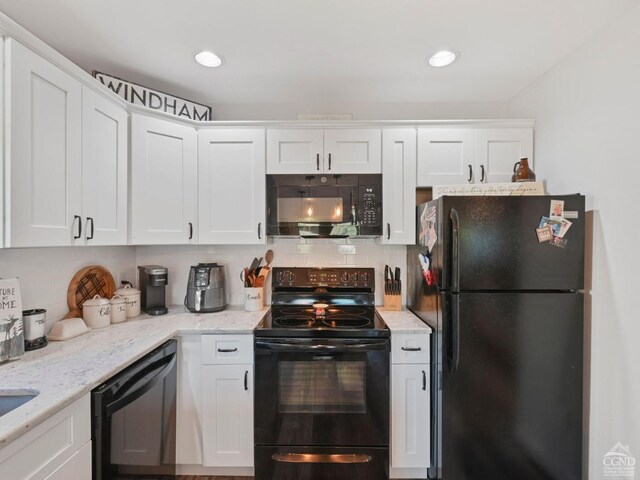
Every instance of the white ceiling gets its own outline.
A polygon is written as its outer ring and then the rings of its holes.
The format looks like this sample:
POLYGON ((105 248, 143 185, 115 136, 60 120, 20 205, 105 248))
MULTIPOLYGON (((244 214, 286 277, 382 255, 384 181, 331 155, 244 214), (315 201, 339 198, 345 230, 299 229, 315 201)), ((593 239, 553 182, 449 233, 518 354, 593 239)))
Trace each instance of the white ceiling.
POLYGON ((88 71, 96 69, 164 91, 214 105, 224 103, 397 102, 505 102, 616 17, 640 2, 634 0, 111 0, 0 0, 0 10, 88 71), (453 48, 463 55, 451 68, 435 69, 426 66, 427 55, 442 48, 453 48), (201 49, 211 49, 226 60, 222 68, 208 70, 196 64, 192 54, 201 49))

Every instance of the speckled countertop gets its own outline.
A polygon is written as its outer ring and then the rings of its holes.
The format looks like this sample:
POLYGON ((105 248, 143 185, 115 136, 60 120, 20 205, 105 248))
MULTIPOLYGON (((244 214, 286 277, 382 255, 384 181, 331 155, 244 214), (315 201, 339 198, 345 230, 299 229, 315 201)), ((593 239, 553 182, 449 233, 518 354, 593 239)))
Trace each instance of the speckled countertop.
MULTIPOLYGON (((42 349, 26 353, 21 359, 0 365, 0 389, 34 389, 40 392, 35 398, 0 418, 0 449, 87 393, 104 381, 177 334, 198 333, 251 334, 267 311, 245 312, 241 306, 234 306, 221 312, 206 314, 194 314, 187 312, 183 306, 171 308, 169 314, 157 317, 143 315, 119 324, 114 324, 106 328, 93 330, 83 335, 64 342, 50 342, 48 346, 42 349)), ((379 313, 393 333, 429 333, 430 329, 409 311, 389 312, 379 309, 379 313)))
POLYGON ((417 317, 410 311, 403 307, 403 311, 387 311, 382 308, 377 309, 378 314, 382 317, 392 333, 401 334, 411 333, 420 334, 431 334, 431 328, 417 317))

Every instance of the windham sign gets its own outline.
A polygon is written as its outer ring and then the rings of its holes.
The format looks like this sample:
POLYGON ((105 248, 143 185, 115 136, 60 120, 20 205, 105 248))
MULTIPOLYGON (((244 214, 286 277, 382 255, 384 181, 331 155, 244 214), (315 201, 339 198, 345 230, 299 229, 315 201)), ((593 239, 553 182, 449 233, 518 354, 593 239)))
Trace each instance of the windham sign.
POLYGON ((159 110, 176 116, 197 121, 212 121, 212 107, 187 100, 139 85, 101 72, 93 71, 92 74, 94 78, 131 104, 144 106, 155 110, 159 110))

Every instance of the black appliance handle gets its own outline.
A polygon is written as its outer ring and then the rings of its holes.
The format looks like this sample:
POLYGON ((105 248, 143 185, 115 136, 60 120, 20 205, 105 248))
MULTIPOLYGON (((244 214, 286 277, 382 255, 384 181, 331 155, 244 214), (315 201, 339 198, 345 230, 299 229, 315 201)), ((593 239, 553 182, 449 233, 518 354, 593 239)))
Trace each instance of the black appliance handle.
POLYGON ((451 344, 452 342, 451 351, 452 352, 451 359, 450 372, 453 373, 458 369, 460 352, 460 340, 459 338, 460 334, 459 330, 460 326, 459 304, 460 300, 459 295, 453 295, 451 322, 451 344))
POLYGON ((237 348, 226 349, 222 348, 218 348, 217 351, 220 353, 230 353, 235 352, 239 349, 237 348))
POLYGON ((452 286, 452 292, 458 292, 460 287, 459 242, 459 229, 460 225, 458 212, 454 207, 450 211, 450 217, 452 224, 452 286))
POLYGON ((87 217, 87 223, 91 222, 90 223, 91 227, 91 233, 85 238, 88 240, 92 240, 94 237, 94 219, 91 217, 87 217))
POLYGON ((388 339, 374 342, 346 344, 342 343, 330 343, 313 345, 313 344, 302 345, 294 343, 281 342, 255 341, 255 348, 265 350, 285 352, 303 352, 316 353, 320 352, 339 353, 375 351, 386 350, 389 344, 388 339))
POLYGON ((422 390, 425 391, 426 391, 427 382, 426 381, 426 371, 424 370, 422 370, 422 390))
POLYGON ((77 215, 74 215, 74 222, 77 218, 78 222, 78 226, 79 226, 77 235, 74 235, 73 239, 77 239, 81 238, 82 234, 82 220, 81 216, 77 215))
POLYGON ((328 156, 328 169, 330 172, 331 168, 331 153, 329 153, 328 156))
POLYGON ((261 239, 261 222, 259 222, 258 225, 257 233, 258 235, 258 239, 261 239))
POLYGON ((247 391, 248 389, 248 371, 249 370, 245 371, 244 380, 244 390, 247 391))
MULTIPOLYGON (((127 406, 139 398, 153 388, 167 377, 175 366, 177 361, 177 353, 172 353, 159 361, 151 365, 157 365, 157 363, 164 365, 151 379, 136 389, 126 389, 122 394, 118 396, 110 403, 105 406, 105 412, 107 416, 111 416, 117 411, 127 406)), ((126 382, 135 385, 139 380, 149 374, 144 369, 140 372, 126 382)))
POLYGON ((368 463, 372 461, 372 457, 370 455, 362 454, 323 454, 301 453, 277 453, 272 455, 272 460, 282 463, 327 464, 355 464, 368 463))
POLYGON ((483 183, 485 179, 485 166, 483 165, 481 165, 481 183, 483 183))
POLYGON ((317 167, 317 171, 321 170, 320 169, 320 156, 318 152, 316 158, 317 167))
POLYGON ((422 347, 401 347, 401 350, 411 352, 415 352, 423 350, 420 348, 422 347))
POLYGON ((472 165, 469 164, 468 167, 469 170, 468 183, 471 183, 473 178, 473 169, 472 165))

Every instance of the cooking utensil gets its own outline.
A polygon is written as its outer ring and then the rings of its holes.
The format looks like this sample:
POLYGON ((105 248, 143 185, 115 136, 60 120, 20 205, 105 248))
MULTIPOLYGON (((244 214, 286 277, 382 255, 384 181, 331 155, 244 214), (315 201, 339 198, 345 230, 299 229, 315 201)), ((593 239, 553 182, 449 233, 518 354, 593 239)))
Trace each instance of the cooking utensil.
POLYGON ((269 249, 265 254, 265 258, 266 266, 269 267, 273 260, 274 254, 273 250, 269 249))
POLYGON ((259 263, 259 261, 257 257, 254 257, 254 258, 249 268, 249 273, 251 273, 258 267, 259 263))
POLYGON ((109 271, 104 267, 97 265, 92 265, 79 270, 72 279, 69 285, 67 295, 67 301, 70 312, 64 318, 82 317, 82 306, 87 300, 91 299, 96 295, 109 299, 113 296, 115 289, 115 281, 109 271))

